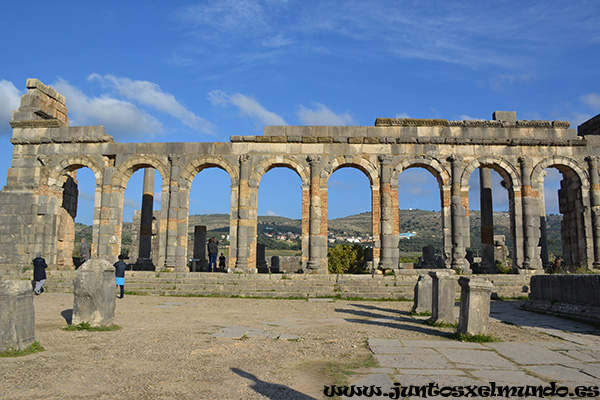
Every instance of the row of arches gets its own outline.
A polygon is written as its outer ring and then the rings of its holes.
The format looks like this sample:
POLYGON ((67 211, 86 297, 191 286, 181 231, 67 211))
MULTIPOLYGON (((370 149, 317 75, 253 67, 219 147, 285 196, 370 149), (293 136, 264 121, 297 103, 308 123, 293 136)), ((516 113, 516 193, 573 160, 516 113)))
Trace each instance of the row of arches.
MULTIPOLYGON (((398 190, 402 190, 401 177, 404 171, 420 168, 428 171, 436 182, 440 196, 439 206, 443 243, 443 255, 447 266, 451 265, 452 249, 457 246, 453 239, 458 228, 452 225, 450 198, 454 195, 459 195, 469 217, 469 192, 475 171, 489 169, 498 174, 508 197, 508 215, 511 220, 512 266, 521 266, 526 260, 525 249, 519 246, 527 235, 528 224, 521 225, 524 191, 536 202, 531 220, 531 229, 541 231, 530 233, 530 240, 538 239, 536 243, 530 245, 536 253, 544 250, 543 235, 545 215, 542 215, 545 170, 555 167, 562 175, 564 184, 560 191, 564 192, 561 208, 564 218, 562 238, 566 244, 565 262, 584 264, 595 256, 588 251, 591 228, 582 215, 589 206, 589 178, 585 167, 567 157, 546 158, 527 168, 518 168, 512 163, 500 157, 485 157, 472 160, 454 171, 448 161, 426 156, 400 158, 398 161, 390 160, 392 170, 384 183, 382 161, 360 156, 341 156, 319 161, 318 184, 326 197, 331 176, 336 172, 348 168, 359 170, 366 178, 370 187, 373 236, 380 241, 386 233, 381 225, 381 200, 382 183, 389 184, 396 196, 392 203, 398 210, 398 190), (453 176, 457 189, 453 191, 453 176)), ((247 181, 249 188, 256 193, 248 198, 256 216, 258 201, 257 194, 263 178, 272 170, 284 168, 299 178, 302 203, 310 202, 311 178, 311 164, 300 158, 283 156, 260 157, 250 168, 246 178, 241 176, 241 169, 232 158, 213 156, 200 157, 179 168, 180 174, 173 173, 175 163, 158 158, 132 157, 116 167, 116 159, 106 156, 100 169, 98 160, 92 157, 79 157, 63 160, 50 175, 49 183, 63 184, 79 170, 89 168, 95 181, 93 242, 97 256, 101 233, 97 222, 102 219, 102 212, 120 212, 121 222, 126 204, 125 191, 135 171, 152 168, 158 172, 155 185, 161 188, 154 198, 173 199, 173 188, 177 187, 179 208, 189 211, 194 200, 190 193, 194 180, 202 171, 216 169, 223 171, 230 181, 230 207, 231 221, 230 232, 237 236, 238 213, 240 208, 241 179, 247 181), (109 211, 102 207, 102 198, 109 191, 121 199, 112 203, 109 211), (112 169, 112 179, 107 179, 107 166, 112 169)), ((463 248, 469 248, 471 227, 462 225, 463 248)), ((310 216, 302 206, 303 225, 310 225, 310 216)), ((166 212, 170 206, 160 202, 154 206, 166 212)), ((304 262, 311 258, 307 248, 302 250, 304 262)), ((310 227, 303 228, 303 236, 311 236, 310 227)), ((119 236, 113 246, 118 252, 121 245, 119 236)), ((162 268, 167 256, 166 251, 159 262, 162 268)), ((548 257, 540 253, 541 262, 548 263, 548 257)), ((162 216, 163 222, 168 225, 169 218, 162 216)), ((304 247, 310 246, 310 241, 303 240, 304 247)), ((323 213, 327 219, 327 203, 323 213)), ((398 227, 390 234, 398 235, 398 227)), ((255 240, 249 240, 250 245, 255 245, 255 240)), ((178 246, 187 246, 179 241, 178 246)), ((397 223, 397 215, 392 219, 397 223)))

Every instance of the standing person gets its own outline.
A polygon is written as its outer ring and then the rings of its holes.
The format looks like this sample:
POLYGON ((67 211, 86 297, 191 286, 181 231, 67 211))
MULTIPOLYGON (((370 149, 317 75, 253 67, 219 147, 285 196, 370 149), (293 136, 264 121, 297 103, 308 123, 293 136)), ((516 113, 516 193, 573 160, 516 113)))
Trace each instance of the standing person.
POLYGON ((81 241, 81 245, 80 250, 82 261, 85 262, 89 260, 90 258, 90 250, 85 238, 82 238, 81 241))
POLYGON ((124 283, 125 271, 128 265, 122 260, 125 259, 124 254, 120 254, 118 258, 120 259, 113 265, 115 269, 115 281, 120 290, 120 295, 116 296, 121 299, 124 297, 124 283))
POLYGON ((225 271, 226 265, 226 258, 222 252, 221 253, 219 257, 219 268, 225 271))
POLYGON ((218 243, 214 237, 211 237, 207 246, 208 247, 209 259, 209 272, 213 272, 216 271, 217 266, 218 248, 218 243))
POLYGON ((45 269, 48 267, 45 261, 42 257, 40 252, 38 252, 33 260, 34 274, 33 283, 34 287, 33 290, 35 295, 39 295, 44 291, 43 286, 45 282, 46 278, 46 274, 45 269))

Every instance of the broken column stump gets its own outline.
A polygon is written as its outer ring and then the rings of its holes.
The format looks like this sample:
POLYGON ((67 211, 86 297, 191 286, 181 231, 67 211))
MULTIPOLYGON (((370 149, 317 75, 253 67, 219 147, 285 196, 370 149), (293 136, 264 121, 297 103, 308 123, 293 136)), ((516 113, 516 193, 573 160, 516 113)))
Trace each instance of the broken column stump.
POLYGON ((74 295, 73 318, 72 322, 75 326, 85 321, 92 326, 112 325, 113 321, 116 304, 116 295, 115 270, 112 264, 105 260, 94 259, 86 262, 77 270, 76 277, 73 282, 74 286, 74 295))
POLYGON ((421 274, 414 288, 414 303, 413 307, 411 311, 414 313, 419 314, 430 312, 432 311, 432 279, 429 275, 421 274))
POLYGON ((490 310, 490 299, 493 286, 489 280, 482 278, 476 278, 460 277, 458 281, 461 288, 460 309, 460 313, 458 329, 458 333, 470 335, 483 335, 487 334, 490 310))
POLYGON ((30 281, 7 280, 0 282, 0 352, 10 349, 22 350, 31 345, 35 340, 35 315, 33 303, 33 293, 30 281))
POLYGON ((454 310, 455 298, 455 290, 456 282, 451 273, 447 271, 431 271, 429 274, 432 279, 432 316, 430 320, 433 323, 447 323, 451 324, 455 322, 454 310))

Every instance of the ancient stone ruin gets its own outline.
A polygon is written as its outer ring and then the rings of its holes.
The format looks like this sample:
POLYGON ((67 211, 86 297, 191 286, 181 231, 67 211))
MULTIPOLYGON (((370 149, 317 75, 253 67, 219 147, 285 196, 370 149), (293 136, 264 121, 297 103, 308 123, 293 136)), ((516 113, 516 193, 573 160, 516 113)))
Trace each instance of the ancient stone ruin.
MULTIPOLYGON (((0 270, 15 271, 29 263, 33 254, 41 250, 52 269, 71 269, 77 192, 77 171, 85 167, 94 172, 96 186, 91 257, 115 262, 121 250, 121 239, 124 192, 129 179, 135 171, 142 169, 163 177, 161 210, 143 207, 140 217, 139 248, 131 261, 147 269, 187 271, 189 191, 194 177, 205 168, 221 168, 231 179, 229 271, 256 272, 257 226, 257 195, 262 176, 272 168, 285 167, 297 173, 302 182, 302 269, 309 273, 327 273, 328 178, 340 167, 358 168, 369 178, 372 194, 373 265, 383 269, 398 268, 398 177, 408 168, 424 168, 436 177, 440 191, 444 266, 467 273, 472 270, 465 256, 470 243, 469 202, 469 178, 476 169, 481 171, 482 196, 489 198, 487 172, 492 169, 500 174, 509 196, 512 252, 509 262, 514 273, 533 273, 541 271, 547 256, 544 220, 543 183, 546 168, 556 167, 563 175, 559 196, 562 216, 563 264, 600 268, 600 185, 598 165, 600 150, 600 115, 571 130, 568 122, 518 120, 515 112, 496 111, 490 121, 452 121, 440 119, 378 118, 373 126, 269 126, 259 136, 231 136, 229 143, 118 143, 100 126, 69 126, 65 98, 36 79, 29 79, 20 107, 11 115, 13 158, 6 185, 0 193, 0 270)), ((482 241, 485 245, 482 263, 490 268, 495 247, 490 211, 482 208, 482 241)), ((153 194, 149 177, 144 187, 145 196, 153 194)))

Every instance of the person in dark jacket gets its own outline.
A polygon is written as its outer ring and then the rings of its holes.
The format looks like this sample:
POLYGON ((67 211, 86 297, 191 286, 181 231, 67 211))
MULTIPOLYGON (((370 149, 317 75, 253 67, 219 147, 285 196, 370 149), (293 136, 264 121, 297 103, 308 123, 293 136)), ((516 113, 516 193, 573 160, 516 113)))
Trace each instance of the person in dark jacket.
POLYGON ((45 269, 48 267, 45 261, 42 257, 40 252, 38 252, 33 260, 34 273, 33 282, 33 286, 34 286, 33 290, 35 295, 39 295, 44 291, 43 286, 45 282, 46 278, 46 274, 45 269))
POLYGON ((125 271, 128 265, 122 260, 126 257, 122 254, 118 256, 119 260, 113 265, 115 269, 115 281, 120 290, 120 295, 116 296, 121 299, 124 297, 124 283, 125 271))
POLYGON ((218 252, 219 248, 218 247, 218 243, 214 237, 210 237, 207 247, 207 248, 209 255, 209 272, 216 272, 217 264, 218 252))

